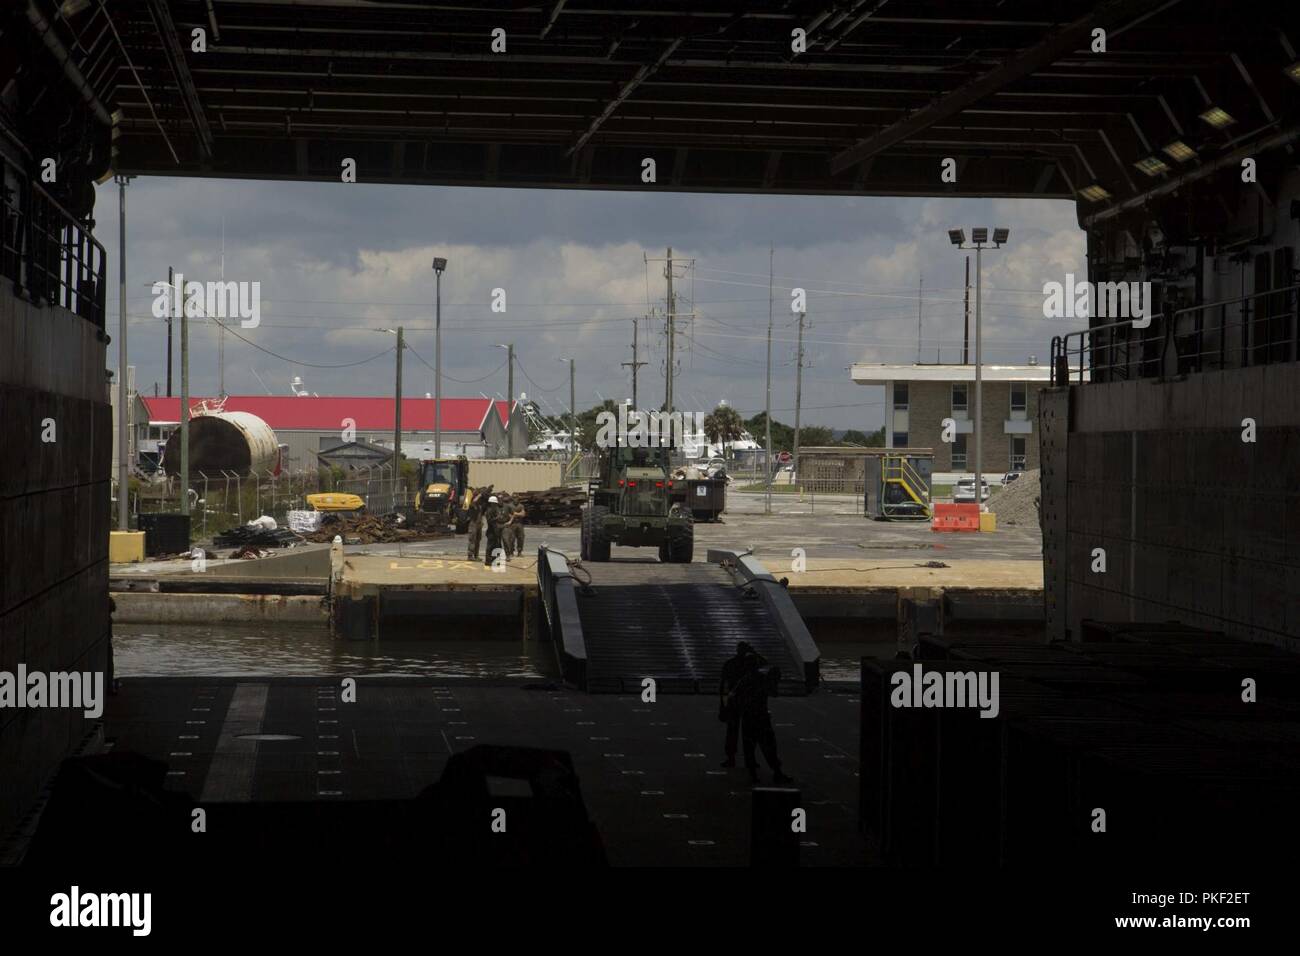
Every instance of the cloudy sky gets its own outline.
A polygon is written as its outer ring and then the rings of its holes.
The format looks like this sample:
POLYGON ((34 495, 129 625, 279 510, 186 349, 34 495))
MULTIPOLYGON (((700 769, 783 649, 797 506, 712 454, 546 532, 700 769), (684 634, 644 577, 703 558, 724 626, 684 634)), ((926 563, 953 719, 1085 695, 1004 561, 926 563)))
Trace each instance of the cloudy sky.
MULTIPOLYGON (((947 228, 1004 225, 1012 230, 1008 249, 984 256, 985 362, 1024 363, 1031 354, 1046 364, 1051 336, 1079 325, 1079 319, 1043 319, 1042 283, 1085 274, 1085 240, 1071 203, 1050 201, 743 196, 143 178, 127 187, 129 349, 141 392, 165 391, 165 324, 152 315, 151 282, 166 278, 168 265, 197 281, 219 278, 224 220, 226 279, 261 282, 261 325, 225 338, 225 388, 229 394, 286 394, 295 374, 320 395, 392 394, 394 337, 379 330, 403 325, 410 345, 404 368, 404 395, 432 393, 434 350, 432 257, 450 260, 443 282, 444 395, 506 394, 505 342, 515 343, 516 388, 554 412, 568 411, 568 355, 576 359, 577 406, 629 397, 633 320, 641 316, 639 403, 646 408, 663 401, 665 352, 663 263, 644 261, 673 247, 679 312, 696 316, 679 320, 676 406, 705 412, 724 399, 748 416, 764 408, 770 244, 775 276, 772 402, 774 418, 793 421, 796 322, 790 307, 792 287, 807 289, 803 422, 840 428, 876 429, 883 420, 883 389, 852 385, 847 368, 853 361, 907 363, 917 361, 918 276, 922 281, 922 360, 958 361, 962 338, 964 255, 949 244, 947 228), (491 311, 492 289, 506 289, 506 312, 491 311)), ((96 233, 108 252, 110 332, 117 336, 118 188, 110 183, 98 187, 96 233)), ((197 319, 191 329, 191 393, 212 395, 218 387, 217 328, 197 319)), ((179 333, 174 388, 179 394, 179 333)))

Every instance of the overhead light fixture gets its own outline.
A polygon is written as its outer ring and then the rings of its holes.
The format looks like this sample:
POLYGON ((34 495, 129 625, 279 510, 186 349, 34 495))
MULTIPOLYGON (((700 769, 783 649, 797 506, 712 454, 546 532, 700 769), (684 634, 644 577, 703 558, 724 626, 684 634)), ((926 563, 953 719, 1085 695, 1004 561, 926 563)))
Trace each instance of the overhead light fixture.
POLYGON ((1180 163, 1187 162, 1196 157, 1196 151, 1181 140, 1176 140, 1163 147, 1162 151, 1171 158, 1180 163))
POLYGON ((1234 123, 1235 119, 1224 110, 1218 107, 1211 107, 1199 114, 1199 118, 1211 126, 1217 129, 1222 129, 1234 123))
POLYGON ((1080 190, 1081 197, 1092 202, 1099 202, 1111 198, 1111 193, 1099 184, 1093 183, 1080 190))
POLYGON ((447 265, 447 259, 439 257, 433 259, 433 269, 439 274, 444 271, 447 265))
POLYGON ((1300 60, 1298 60, 1285 67, 1284 68, 1284 73, 1294 81, 1300 84, 1300 60))
POLYGON ((1007 242, 1009 235, 1009 228, 1001 227, 996 227, 993 232, 992 240, 994 244, 999 246, 1007 242))
POLYGON ((964 230, 960 229, 951 229, 947 231, 952 244, 958 246, 965 244, 965 237, 964 230))
POLYGON ((1170 167, 1162 160, 1157 156, 1153 155, 1145 158, 1134 163, 1135 167, 1148 176, 1155 176, 1168 171, 1170 167))
POLYGON ((988 229, 984 227, 972 227, 972 242, 976 244, 985 244, 988 240, 988 229))

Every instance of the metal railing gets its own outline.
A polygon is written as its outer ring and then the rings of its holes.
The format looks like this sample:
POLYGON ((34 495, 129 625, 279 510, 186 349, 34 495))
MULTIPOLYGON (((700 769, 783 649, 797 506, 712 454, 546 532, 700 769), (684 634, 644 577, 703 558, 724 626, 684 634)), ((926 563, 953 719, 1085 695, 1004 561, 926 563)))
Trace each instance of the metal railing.
POLYGON ((106 259, 103 247, 92 236, 89 227, 70 213, 43 189, 19 166, 7 157, 0 156, 0 272, 14 282, 16 293, 37 303, 60 306, 86 319, 102 330, 105 326, 106 259))
POLYGON ((1180 375, 1190 373, 1297 361, 1300 357, 1300 284, 1168 311, 1146 328, 1135 328, 1131 320, 1110 323, 1052 338, 1051 385, 1056 386, 1087 381, 1101 382, 1180 375))
POLYGON ((881 456, 882 479, 886 484, 893 483, 899 485, 906 494, 917 504, 923 507, 928 513, 930 509, 930 496, 925 479, 901 456, 881 456))

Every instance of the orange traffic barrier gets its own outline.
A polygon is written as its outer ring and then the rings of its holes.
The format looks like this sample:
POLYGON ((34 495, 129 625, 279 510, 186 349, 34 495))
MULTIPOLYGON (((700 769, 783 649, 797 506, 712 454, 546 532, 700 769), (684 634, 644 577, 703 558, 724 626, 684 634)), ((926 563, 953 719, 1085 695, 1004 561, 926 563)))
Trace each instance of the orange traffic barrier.
POLYGON ((934 503, 932 510, 932 532, 978 532, 980 528, 979 506, 973 503, 934 503))

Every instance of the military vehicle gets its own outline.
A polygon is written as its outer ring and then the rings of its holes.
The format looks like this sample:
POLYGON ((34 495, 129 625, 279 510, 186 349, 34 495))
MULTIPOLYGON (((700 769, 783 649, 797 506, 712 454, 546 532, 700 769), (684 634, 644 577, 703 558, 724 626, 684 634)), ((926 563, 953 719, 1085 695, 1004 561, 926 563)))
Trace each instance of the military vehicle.
POLYGON ((440 523, 455 527, 458 534, 467 532, 469 517, 468 509, 473 502, 473 492, 469 485, 469 469, 467 457, 461 456, 454 459, 425 459, 421 461, 415 505, 417 511, 430 516, 440 523))
POLYGON ((671 449, 666 447, 650 448, 613 447, 600 451, 597 477, 589 481, 587 505, 583 509, 581 532, 581 556, 583 560, 598 562, 609 561, 611 545, 635 547, 658 547, 660 560, 667 562, 690 563, 693 557, 693 518, 685 503, 685 484, 671 477, 671 449))

